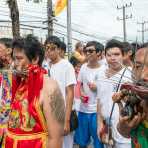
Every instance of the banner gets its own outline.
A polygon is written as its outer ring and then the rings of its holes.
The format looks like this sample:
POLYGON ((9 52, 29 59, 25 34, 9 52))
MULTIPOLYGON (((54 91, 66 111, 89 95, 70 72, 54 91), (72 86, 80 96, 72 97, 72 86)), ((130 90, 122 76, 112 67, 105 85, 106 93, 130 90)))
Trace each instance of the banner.
POLYGON ((55 16, 56 16, 62 12, 63 10, 67 5, 67 0, 57 0, 57 1, 55 5, 55 16))

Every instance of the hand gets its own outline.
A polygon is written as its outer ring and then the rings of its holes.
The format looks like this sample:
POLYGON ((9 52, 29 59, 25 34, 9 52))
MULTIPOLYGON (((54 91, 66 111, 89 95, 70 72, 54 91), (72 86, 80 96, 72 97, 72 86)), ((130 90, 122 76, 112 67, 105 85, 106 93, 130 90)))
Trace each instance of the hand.
POLYGON ((98 123, 97 134, 100 141, 101 141, 101 137, 100 134, 104 126, 103 122, 99 122, 101 123, 98 123))
POLYGON ((88 84, 89 88, 93 91, 96 91, 97 90, 97 86, 96 85, 94 82, 89 82, 88 84))
POLYGON ((121 115, 119 119, 119 124, 121 125, 122 129, 129 129, 130 130, 138 126, 143 119, 145 115, 146 114, 137 113, 139 114, 135 115, 131 120, 128 116, 121 117, 121 115))
POLYGON ((64 136, 68 135, 70 132, 70 121, 65 121, 64 126, 64 136))
POLYGON ((117 92, 113 94, 112 98, 113 102, 117 103, 121 101, 122 97, 121 99, 122 93, 121 92, 117 92))

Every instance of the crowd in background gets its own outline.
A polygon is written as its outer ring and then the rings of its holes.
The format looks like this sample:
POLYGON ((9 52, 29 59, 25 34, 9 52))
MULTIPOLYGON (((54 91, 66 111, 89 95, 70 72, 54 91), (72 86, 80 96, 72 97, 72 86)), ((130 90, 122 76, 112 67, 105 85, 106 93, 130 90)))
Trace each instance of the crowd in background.
MULTIPOLYGON (((147 85, 148 77, 148 42, 142 45, 135 43, 122 42, 115 39, 108 40, 105 45, 97 41, 89 41, 85 44, 81 42, 76 43, 75 48, 68 59, 65 58, 66 48, 66 44, 56 36, 49 36, 43 45, 39 42, 37 38, 31 35, 25 36, 27 37, 12 40, 7 38, 0 38, 0 139, 2 147, 10 148, 14 146, 18 148, 24 148, 28 147, 39 148, 43 147, 52 148, 73 148, 74 143, 81 148, 87 148, 90 143, 95 148, 144 148, 148 148, 148 112, 147 108, 148 102, 148 96, 141 100, 138 106, 142 106, 139 112, 133 105, 129 110, 131 109, 137 113, 131 115, 127 114, 121 115, 122 108, 121 103, 125 104, 122 99, 120 89, 124 83, 137 84, 138 79, 147 85), (71 121, 72 113, 74 113, 75 120, 71 121), (15 81, 10 83, 9 79, 14 79, 15 81), (16 77, 14 78, 8 74, 11 73, 16 77), (76 127, 72 128, 75 123, 76 127), (34 102, 37 102, 35 106, 34 102)), ((145 95, 147 95, 147 91, 144 91, 145 95)), ((147 90, 147 86, 143 86, 147 90)))

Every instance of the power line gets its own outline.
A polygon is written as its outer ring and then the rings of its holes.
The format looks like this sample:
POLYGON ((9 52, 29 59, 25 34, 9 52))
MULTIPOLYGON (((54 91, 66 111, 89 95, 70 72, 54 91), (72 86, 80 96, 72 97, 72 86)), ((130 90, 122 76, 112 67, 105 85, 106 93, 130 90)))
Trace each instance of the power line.
POLYGON ((122 20, 123 22, 123 33, 124 41, 125 43, 127 39, 126 30, 126 20, 132 18, 132 14, 129 16, 125 14, 126 12, 125 13, 126 8, 133 6, 132 5, 131 1, 129 5, 127 4, 126 4, 119 8, 118 4, 117 7, 118 11, 120 9, 122 9, 123 13, 123 17, 121 18, 117 17, 117 20, 122 20))
MULTIPOLYGON (((42 20, 33 20, 29 21, 25 20, 20 20, 20 22, 28 23, 31 22, 42 22, 42 20)), ((0 22, 11 22, 11 20, 0 20, 0 22)))
MULTIPOLYGON (((54 31, 54 32, 64 36, 67 37, 66 32, 65 34, 60 32, 61 31, 55 30, 54 31)), ((72 37, 72 39, 78 41, 82 41, 76 38, 72 37)))
MULTIPOLYGON (((46 19, 48 18, 39 17, 41 16, 36 16, 25 13, 20 13, 20 15, 26 15, 26 16, 34 18, 42 19, 46 19)), ((3 12, 7 14, 10 13, 8 11, 0 10, 0 12, 3 12)), ((22 17, 24 16, 20 16, 22 17)))
MULTIPOLYGON (((38 14, 41 14, 41 12, 38 11, 35 11, 35 10, 30 10, 30 9, 28 9, 28 7, 24 7, 24 5, 22 7, 26 9, 23 9, 23 11, 31 12, 31 13, 33 12, 33 13, 38 13, 38 14)), ((4 9, 10 9, 8 7, 5 6, 1 6, 1 8, 4 8, 4 9)), ((43 11, 43 13, 47 13, 46 11, 45 12, 43 11)), ((20 9, 20 11, 22 10, 20 9)), ((45 9, 45 10, 47 10, 45 9)), ((43 9, 42 9, 43 10, 43 9)))
POLYGON ((140 24, 142 28, 143 29, 137 31, 142 33, 142 43, 144 43, 144 33, 148 31, 148 29, 145 29, 145 24, 148 23, 148 21, 144 21, 142 22, 137 22, 137 24, 140 24))

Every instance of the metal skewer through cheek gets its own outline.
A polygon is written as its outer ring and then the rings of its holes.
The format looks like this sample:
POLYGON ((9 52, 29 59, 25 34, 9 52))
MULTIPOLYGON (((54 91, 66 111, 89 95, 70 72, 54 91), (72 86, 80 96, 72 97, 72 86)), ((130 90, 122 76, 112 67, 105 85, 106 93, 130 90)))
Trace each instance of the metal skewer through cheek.
POLYGON ((20 72, 20 71, 15 70, 17 69, 0 69, 0 73, 2 74, 9 73, 23 75, 27 75, 28 71, 25 70, 20 72))

